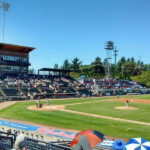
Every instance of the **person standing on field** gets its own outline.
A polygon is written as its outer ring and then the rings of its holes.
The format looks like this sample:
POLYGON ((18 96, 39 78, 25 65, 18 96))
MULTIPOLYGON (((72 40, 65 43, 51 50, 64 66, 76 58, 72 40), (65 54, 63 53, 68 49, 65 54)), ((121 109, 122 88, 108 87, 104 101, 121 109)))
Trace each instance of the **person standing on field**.
POLYGON ((49 106, 49 100, 46 100, 46 105, 49 106))
POLYGON ((127 107, 129 107, 129 101, 127 99, 125 105, 127 107))
POLYGON ((131 96, 131 102, 134 102, 133 96, 131 96))
POLYGON ((119 99, 119 94, 117 94, 117 98, 119 99))

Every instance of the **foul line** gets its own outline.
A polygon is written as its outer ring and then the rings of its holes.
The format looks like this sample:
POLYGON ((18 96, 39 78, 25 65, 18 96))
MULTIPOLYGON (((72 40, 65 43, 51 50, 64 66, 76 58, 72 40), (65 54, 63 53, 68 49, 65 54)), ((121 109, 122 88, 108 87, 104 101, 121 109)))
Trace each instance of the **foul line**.
POLYGON ((92 114, 81 112, 80 112, 69 110, 63 109, 65 110, 59 110, 62 111, 68 112, 76 114, 80 114, 84 115, 89 116, 100 118, 109 119, 110 120, 114 120, 126 122, 137 124, 146 125, 150 125, 150 123, 143 122, 130 120, 118 118, 105 116, 101 115, 92 114))
MULTIPOLYGON (((112 120, 115 120, 125 122, 137 124, 144 125, 150 125, 150 123, 137 121, 125 119, 112 117, 101 115, 92 114, 83 112, 74 111, 72 110, 62 109, 59 111, 63 111, 72 113, 76 114, 80 114, 84 115, 89 116, 100 118, 112 120)), ((84 102, 79 103, 67 104, 63 106, 73 105, 87 103, 99 102, 106 101, 114 101, 112 99, 108 100, 110 99, 106 100, 100 100, 98 101, 84 102)))

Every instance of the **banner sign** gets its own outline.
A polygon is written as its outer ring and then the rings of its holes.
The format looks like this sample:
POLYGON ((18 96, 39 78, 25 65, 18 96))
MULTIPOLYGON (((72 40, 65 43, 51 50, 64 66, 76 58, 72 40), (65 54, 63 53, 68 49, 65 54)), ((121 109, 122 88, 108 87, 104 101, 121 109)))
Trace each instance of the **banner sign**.
POLYGON ((75 136, 75 134, 68 132, 66 132, 58 130, 51 129, 45 128, 34 126, 22 124, 18 123, 12 122, 1 120, 0 121, 0 125, 9 127, 21 130, 30 131, 37 133, 42 134, 53 136, 57 136, 58 137, 72 140, 75 136))

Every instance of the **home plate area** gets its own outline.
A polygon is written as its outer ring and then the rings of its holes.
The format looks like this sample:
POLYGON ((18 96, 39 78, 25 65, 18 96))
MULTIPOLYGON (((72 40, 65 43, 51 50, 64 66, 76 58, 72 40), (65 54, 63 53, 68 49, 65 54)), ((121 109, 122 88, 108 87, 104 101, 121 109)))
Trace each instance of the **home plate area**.
POLYGON ((40 108, 35 106, 36 105, 31 105, 33 106, 29 106, 28 109, 32 110, 43 111, 52 111, 65 109, 65 106, 63 105, 49 105, 51 106, 44 105, 40 108))

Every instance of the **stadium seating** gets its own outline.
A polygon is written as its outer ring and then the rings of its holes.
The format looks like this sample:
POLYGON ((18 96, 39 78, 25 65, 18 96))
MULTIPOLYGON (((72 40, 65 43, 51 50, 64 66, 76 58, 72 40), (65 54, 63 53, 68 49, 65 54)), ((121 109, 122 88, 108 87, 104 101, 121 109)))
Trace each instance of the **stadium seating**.
MULTIPOLYGON (((71 147, 69 146, 71 141, 63 141, 65 140, 59 141, 59 140, 51 142, 51 141, 48 142, 35 139, 26 137, 26 148, 29 150, 71 150, 71 147)), ((16 136, 18 135, 14 134, 0 131, 0 150, 10 150, 14 148, 16 136)), ((109 148, 101 146, 97 146, 92 149, 94 150, 109 150, 112 148, 109 148)))
MULTIPOLYGON (((26 137, 27 141, 26 144, 26 148, 29 150, 71 150, 71 148, 69 146, 70 141, 64 141, 48 142, 42 141, 34 139, 33 139, 26 137)), ((13 148, 15 144, 15 139, 17 139, 13 137, 16 137, 16 134, 9 133, 0 131, 0 150, 9 150, 13 149, 13 148)))
POLYGON ((3 91, 6 95, 7 96, 19 96, 20 94, 20 92, 16 89, 3 89, 3 91))
POLYGON ((1 90, 5 93, 0 93, 0 97, 4 96, 4 99, 10 99, 9 96, 13 97, 12 99, 17 99, 16 95, 19 98, 24 96, 24 98, 30 96, 34 96, 33 100, 34 99, 38 98, 40 95, 40 98, 55 98, 72 97, 93 96, 99 96, 101 92, 102 96, 116 95, 118 94, 121 95, 133 93, 141 94, 144 93, 150 93, 150 91, 147 90, 147 91, 137 88, 136 83, 133 81, 121 80, 111 78, 109 79, 96 79, 96 80, 91 78, 89 79, 85 79, 84 84, 82 84, 76 80, 68 76, 59 76, 53 75, 49 76, 37 75, 22 75, 12 74, 12 76, 7 76, 11 74, 6 74, 8 75, 0 79, 0 86, 1 90), (95 83, 96 85, 98 90, 95 89, 95 83), (130 91, 127 89, 131 89, 130 91))
POLYGON ((30 90, 29 88, 29 93, 32 95, 34 95, 34 92, 36 94, 40 93, 37 88, 31 88, 30 90))
MULTIPOLYGON (((34 96, 34 100, 35 99, 40 96, 42 98, 47 98, 51 97, 55 98, 64 97, 75 97, 78 92, 80 94, 77 96, 83 96, 83 94, 89 96, 87 95, 91 95, 89 91, 85 87, 85 86, 77 81, 70 77, 62 76, 52 76, 28 75, 18 75, 8 76, 8 74, 7 73, 7 77, 4 78, 4 75, 2 79, 1 77, 0 83, 4 86, 1 88, 5 95, 6 95, 5 98, 8 97, 7 99, 10 99, 9 97, 11 96, 11 99, 18 99, 15 97, 18 96, 18 98, 22 97, 22 96, 26 97, 30 96, 34 96), (82 89, 80 92, 77 90, 82 89)), ((4 96, 0 91, 0 96, 4 96)))

